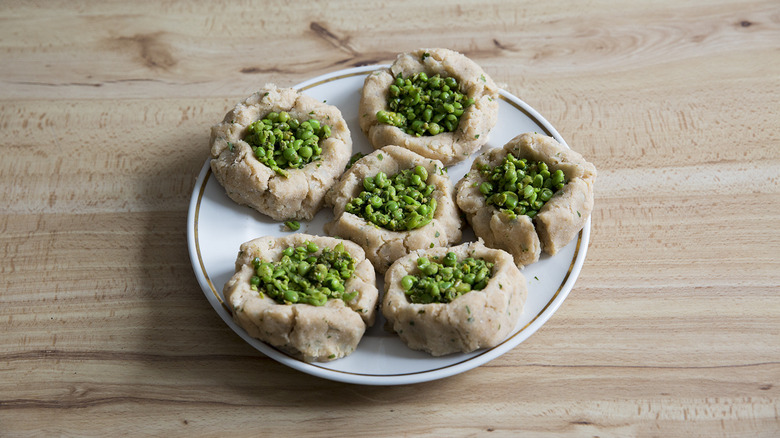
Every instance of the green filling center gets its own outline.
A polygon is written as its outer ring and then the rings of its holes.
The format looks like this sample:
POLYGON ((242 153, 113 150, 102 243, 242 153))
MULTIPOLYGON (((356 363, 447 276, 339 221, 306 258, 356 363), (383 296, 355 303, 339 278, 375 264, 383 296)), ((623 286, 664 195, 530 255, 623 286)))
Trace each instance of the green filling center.
POLYGON ((349 302, 357 295, 357 291, 345 292, 345 281, 352 277, 355 267, 355 261, 340 242, 332 249, 324 247, 319 255, 313 255, 320 250, 314 242, 307 242, 299 247, 292 246, 284 249, 282 258, 277 262, 267 262, 256 258, 252 261, 255 273, 250 280, 251 289, 263 292, 280 304, 304 303, 322 307, 329 299, 339 298, 349 302))
POLYGON ((492 275, 493 264, 482 259, 469 258, 459 261, 456 254, 452 252, 448 252, 441 263, 429 260, 426 256, 417 259, 418 272, 413 275, 407 275, 402 278, 401 285, 410 302, 419 304, 436 303, 448 303, 460 296, 473 290, 480 290, 484 289, 492 275))
POLYGON ((405 80, 400 73, 388 90, 388 105, 391 111, 378 111, 377 120, 381 123, 398 127, 408 134, 416 136, 427 136, 436 135, 443 132, 452 132, 457 128, 461 116, 466 108, 473 104, 474 100, 466 97, 461 93, 456 79, 452 77, 442 77, 437 74, 429 78, 426 73, 420 72, 405 80))
POLYGON ((520 159, 508 153, 501 165, 493 167, 488 165, 481 166, 480 172, 485 180, 479 186, 480 192, 486 197, 488 205, 492 205, 513 217, 520 215, 535 216, 547 201, 551 199, 556 192, 563 188, 566 182, 564 173, 560 169, 551 173, 546 163, 539 161, 530 161, 524 158, 520 159))
POLYGON ((373 177, 366 177, 363 181, 363 191, 356 197, 351 199, 345 207, 345 211, 356 215, 380 227, 393 231, 407 231, 419 228, 429 223, 433 218, 437 204, 433 194, 436 188, 431 184, 427 184, 428 172, 423 166, 417 166, 413 169, 406 169, 390 177, 381 171, 373 177))
POLYGON ((331 127, 313 118, 303 122, 291 117, 286 111, 278 112, 271 112, 265 117, 250 124, 244 139, 252 148, 255 157, 261 162, 282 176, 287 176, 285 169, 301 168, 315 160, 319 160, 322 150, 319 144, 320 140, 328 138, 331 133, 331 127))

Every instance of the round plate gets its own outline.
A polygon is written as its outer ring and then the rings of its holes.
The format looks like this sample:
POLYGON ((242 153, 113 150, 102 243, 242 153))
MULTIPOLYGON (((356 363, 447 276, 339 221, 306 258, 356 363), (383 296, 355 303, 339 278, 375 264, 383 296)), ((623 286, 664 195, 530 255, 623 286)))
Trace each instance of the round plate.
MULTIPOLYGON (((359 384, 380 385, 408 384, 439 379, 467 371, 502 355, 522 342, 542 326, 558 308, 571 290, 584 262, 590 234, 590 218, 579 236, 554 256, 542 255, 540 261, 523 269, 529 292, 523 313, 513 333, 499 345, 467 354, 454 354, 438 357, 407 348, 396 335, 384 329, 384 319, 379 311, 375 325, 367 330, 356 351, 344 358, 326 363, 306 363, 250 336, 232 320, 231 314, 224 303, 221 291, 224 285, 234 273, 234 265, 240 243, 265 235, 278 236, 289 234, 282 224, 247 207, 238 205, 228 198, 213 176, 207 159, 200 173, 192 193, 187 223, 189 252, 196 276, 207 298, 221 318, 240 336, 258 350, 275 360, 302 372, 332 380, 359 384)), ((353 152, 369 153, 373 150, 358 125, 358 105, 364 78, 372 71, 386 66, 375 65, 338 71, 309 80, 295 86, 306 94, 338 107, 348 124, 353 138, 353 152)), ((565 145, 564 141, 556 130, 532 108, 513 95, 501 89, 498 122, 485 148, 502 147, 508 140, 524 132, 541 132, 553 137, 565 145)), ((332 211, 323 208, 310 223, 303 223, 300 232, 324 235, 323 225, 332 219, 332 211)), ((449 168, 448 172, 453 185, 469 170, 473 157, 449 168)), ((469 227, 464 230, 463 241, 475 240, 469 227)), ((382 292, 383 278, 378 276, 378 286, 382 292)))

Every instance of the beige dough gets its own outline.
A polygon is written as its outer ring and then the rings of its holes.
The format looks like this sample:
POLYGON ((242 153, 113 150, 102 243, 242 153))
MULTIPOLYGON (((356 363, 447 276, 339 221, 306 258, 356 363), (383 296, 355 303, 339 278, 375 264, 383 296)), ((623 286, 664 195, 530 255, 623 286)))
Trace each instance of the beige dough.
POLYGON ((349 129, 338 108, 302 94, 291 88, 278 88, 272 84, 267 84, 264 88, 238 104, 227 114, 222 122, 211 128, 211 168, 217 180, 225 189, 228 196, 239 204, 246 205, 276 220, 298 219, 310 220, 321 207, 324 195, 343 171, 352 153, 352 142, 349 129), (331 137, 320 141, 322 151, 321 158, 299 169, 287 169, 288 177, 279 175, 255 158, 250 145, 242 139, 249 125, 270 113, 271 112, 288 111, 293 118, 303 121, 313 118, 331 126, 331 137))
POLYGON ((592 211, 594 201, 593 186, 596 176, 596 168, 578 153, 562 145, 550 137, 535 133, 526 133, 513 138, 504 147, 490 150, 475 159, 470 170, 456 186, 458 207, 464 212, 476 235, 485 241, 486 246, 505 250, 513 255, 516 265, 521 267, 538 261, 541 251, 553 255, 572 240, 583 227, 592 211), (509 152, 519 158, 545 162, 551 171, 562 170, 568 182, 547 202, 533 219, 523 215, 511 218, 496 208, 488 205, 478 187, 484 180, 478 169, 480 165, 498 166, 509 152))
POLYGON ((488 248, 480 241, 449 248, 437 248, 426 250, 419 250, 399 259, 390 267, 385 276, 385 292, 382 304, 382 313, 403 342, 413 349, 426 351, 435 356, 459 352, 467 353, 477 349, 493 347, 505 339, 516 326, 523 309, 527 294, 526 280, 514 263, 511 256, 504 251, 488 248), (449 303, 416 304, 409 302, 401 285, 401 280, 406 274, 419 272, 416 263, 417 258, 425 256, 431 259, 435 256, 442 258, 451 251, 457 254, 459 260, 469 257, 478 258, 494 263, 491 279, 483 290, 467 292, 449 303))
POLYGON ((236 262, 236 273, 224 286, 223 295, 236 323, 246 330, 248 334, 307 362, 334 360, 348 355, 355 350, 367 327, 373 325, 375 319, 378 296, 374 269, 359 246, 351 242, 324 236, 317 236, 298 233, 281 238, 263 237, 242 244, 236 262), (274 262, 280 259, 285 248, 313 241, 320 249, 315 255, 320 255, 322 248, 333 248, 340 242, 355 260, 355 270, 352 277, 345 282, 346 291, 358 291, 357 296, 347 303, 340 299, 330 299, 323 307, 306 304, 280 304, 268 296, 262 296, 256 291, 251 290, 249 281, 254 274, 252 263, 254 257, 274 262))
POLYGON ((417 50, 399 55, 394 63, 388 68, 375 71, 366 78, 362 91, 359 110, 359 120, 361 128, 368 138, 373 147, 378 149, 387 145, 398 145, 413 151, 422 156, 438 160, 448 166, 466 159, 487 142, 489 133, 496 124, 498 115, 498 88, 491 78, 476 63, 459 53, 451 50, 431 48, 417 50), (438 74, 455 78, 458 82, 461 91, 466 97, 474 99, 475 103, 465 110, 455 131, 431 136, 415 136, 407 134, 397 127, 378 123, 376 113, 381 110, 389 110, 387 103, 388 89, 398 74, 402 72, 405 78, 420 72, 425 72, 430 76, 438 74))
POLYGON ((361 246, 377 271, 383 274, 393 261, 415 249, 446 246, 460 240, 462 223, 456 206, 450 181, 441 162, 426 158, 401 147, 390 145, 363 157, 350 168, 333 187, 326 199, 327 204, 334 207, 334 220, 325 224, 324 229, 327 234, 349 239, 361 246), (428 172, 428 183, 435 186, 434 196, 438 204, 432 221, 422 227, 409 231, 391 231, 377 226, 354 214, 345 212, 345 208, 348 202, 363 190, 363 178, 374 175, 381 171, 390 176, 418 165, 424 167, 428 172))

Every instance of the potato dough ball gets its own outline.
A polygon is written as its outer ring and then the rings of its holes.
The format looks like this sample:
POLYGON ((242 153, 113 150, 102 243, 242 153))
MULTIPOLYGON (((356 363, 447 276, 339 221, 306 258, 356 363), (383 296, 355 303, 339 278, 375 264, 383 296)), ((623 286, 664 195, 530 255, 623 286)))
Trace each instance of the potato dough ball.
MULTIPOLYGON (((387 145, 399 145, 425 157, 438 160, 448 166, 464 160, 487 142, 489 132, 497 124, 498 106, 498 88, 491 78, 476 63, 461 54, 450 49, 420 49, 407 53, 400 54, 392 65, 388 68, 375 71, 366 78, 362 91, 359 111, 361 128, 368 138, 373 147, 378 149, 387 145), (472 99, 474 103, 464 108, 453 132, 442 132, 435 135, 411 135, 396 126, 379 122, 377 112, 391 110, 388 102, 391 86, 400 74, 405 79, 422 72, 429 78, 439 74, 441 78, 450 77, 456 79, 460 92, 468 99, 472 99)), ((432 108, 434 120, 419 119, 426 124, 418 126, 422 129, 430 122, 434 122, 437 108, 432 108)), ((439 121, 438 126, 445 122, 439 121)))
POLYGON ((326 203, 334 208, 334 220, 324 225, 324 229, 327 234, 352 240, 362 247, 377 271, 383 274, 394 260, 416 249, 448 245, 461 239, 461 220, 455 204, 451 184, 442 163, 436 160, 426 158, 401 147, 389 145, 359 159, 340 179, 333 187, 326 198, 326 203), (365 177, 375 177, 380 171, 389 176, 417 166, 423 167, 427 174, 427 184, 434 186, 432 196, 437 204, 431 221, 418 228, 405 231, 393 231, 379 226, 355 214, 345 211, 349 202, 365 189, 364 182, 365 177))
MULTIPOLYGON (((593 186, 596 176, 596 168, 578 153, 562 145, 550 137, 535 133, 524 133, 510 140, 504 147, 490 150, 475 159, 470 170, 457 185, 457 203, 478 237, 484 240, 487 246, 502 249, 512 254, 518 268, 538 261, 541 251, 553 255, 572 240, 583 227, 593 208, 594 199, 593 186), (545 163, 551 173, 561 170, 567 182, 546 201, 533 219, 525 214, 512 214, 488 204, 486 196, 480 191, 484 182, 491 183, 480 170, 484 166, 500 166, 508 154, 512 154, 515 158, 531 160, 545 163)), ((536 195, 532 193, 532 199, 536 199, 536 195)))
POLYGON ((426 351, 435 356, 459 352, 470 352, 480 348, 491 348, 503 341, 514 329, 522 312, 527 295, 526 280, 514 263, 511 256, 504 251, 485 247, 482 241, 463 244, 455 247, 418 250, 397 260, 385 274, 385 291, 381 311, 393 329, 411 349, 426 351), (421 272, 416 262, 419 257, 442 260, 449 251, 455 253, 460 261, 468 257, 482 259, 493 264, 492 275, 484 289, 466 292, 448 303, 435 302, 424 304, 413 303, 408 299, 403 286, 403 277, 421 272))
POLYGON ((328 361, 346 356, 355 350, 367 327, 373 325, 375 319, 378 296, 374 269, 359 246, 351 242, 324 236, 316 236, 299 233, 279 238, 263 237, 242 244, 236 262, 236 273, 224 286, 223 295, 236 323, 246 330, 248 334, 307 362, 328 361), (281 304, 262 291, 252 289, 251 280, 257 274, 252 261, 255 257, 268 262, 277 262, 282 259, 285 248, 306 245, 311 241, 318 249, 308 255, 319 256, 324 248, 334 248, 341 243, 355 262, 354 273, 344 283, 345 292, 357 292, 350 300, 331 298, 322 306, 298 303, 292 304, 281 304))
MULTIPOLYGON (((350 157, 352 149, 352 142, 349 129, 338 108, 322 103, 291 88, 278 88, 270 83, 234 107, 221 122, 211 128, 211 168, 218 182, 225 188, 227 195, 237 203, 248 206, 276 220, 297 219, 310 220, 321 207, 324 195, 342 172, 350 157), (287 175, 280 174, 256 158, 256 153, 247 141, 253 123, 271 114, 283 112, 297 123, 315 119, 320 124, 329 126, 330 136, 320 140, 316 147, 321 148, 320 157, 300 168, 288 168, 283 170, 287 175)), ((299 161, 298 154, 305 155, 301 146, 291 157, 299 161)))

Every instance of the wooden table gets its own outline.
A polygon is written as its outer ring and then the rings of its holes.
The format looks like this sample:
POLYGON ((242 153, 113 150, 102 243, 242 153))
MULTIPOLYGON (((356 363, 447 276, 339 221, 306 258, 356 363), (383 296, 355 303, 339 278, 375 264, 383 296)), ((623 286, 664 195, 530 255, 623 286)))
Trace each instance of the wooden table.
POLYGON ((481 2, 480 6, 433 0, 423 4, 346 0, 295 3, 163 2, 4 2, 0 7, 0 206, 0 435, 315 436, 508 436, 548 434, 562 436, 780 436, 780 39, 780 5, 775 1, 657 2, 481 2), (313 76, 353 66, 392 61, 396 53, 421 46, 454 48, 475 60, 505 88, 535 108, 599 170, 591 242, 581 276, 558 312, 531 338, 500 358, 458 376, 409 386, 377 387, 343 384, 309 376, 264 357, 238 337, 213 311, 196 281, 188 256, 185 228, 188 203, 195 178, 208 155, 208 130, 233 104, 268 81, 287 87, 313 76))

